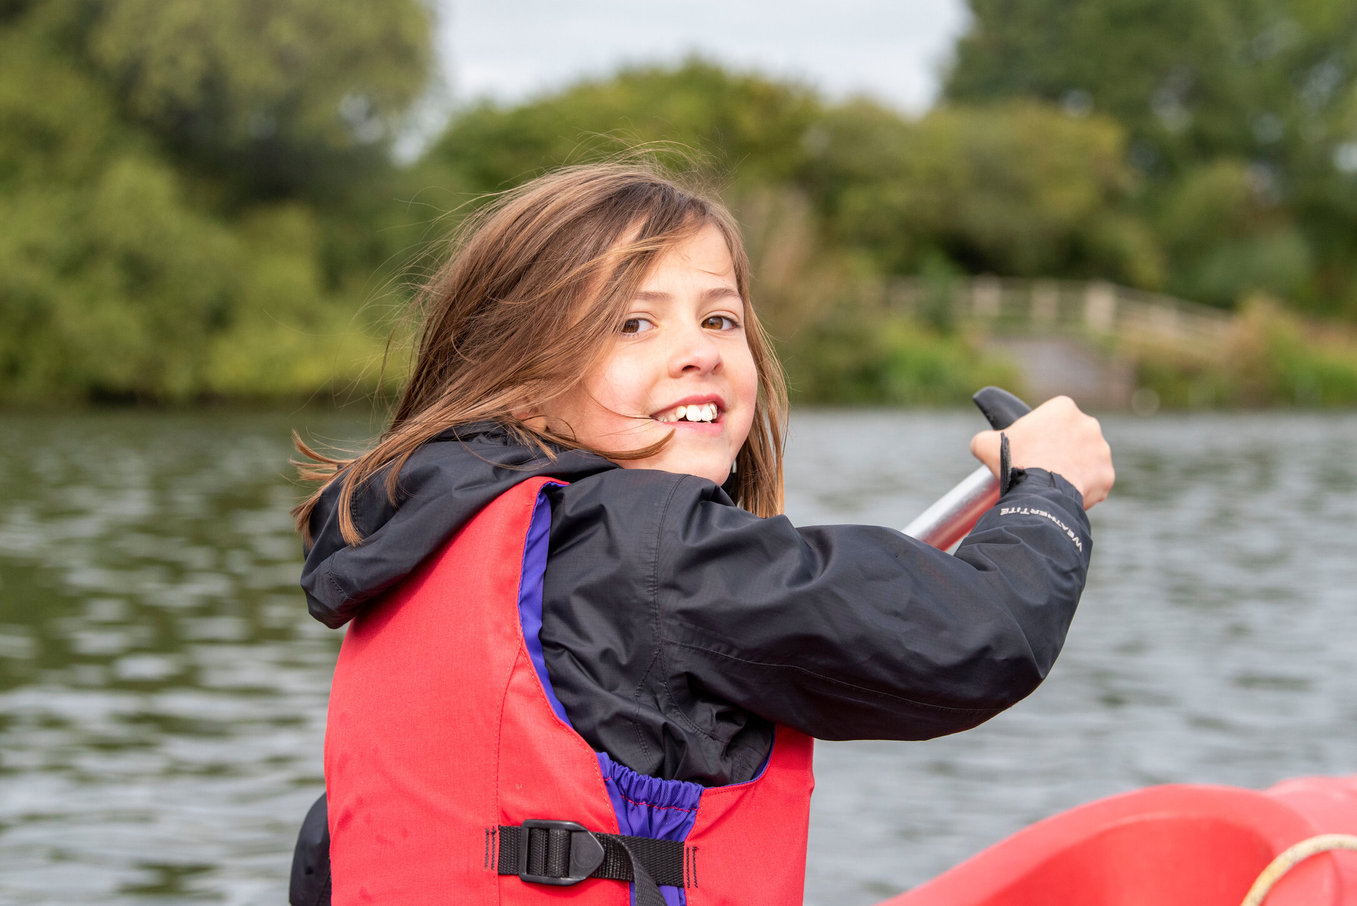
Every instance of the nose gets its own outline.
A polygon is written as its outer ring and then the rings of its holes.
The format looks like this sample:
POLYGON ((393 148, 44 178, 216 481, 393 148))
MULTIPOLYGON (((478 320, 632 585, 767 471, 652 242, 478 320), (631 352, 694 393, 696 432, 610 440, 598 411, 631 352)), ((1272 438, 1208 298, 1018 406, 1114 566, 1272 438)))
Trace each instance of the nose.
POLYGON ((715 371, 720 367, 722 360, 720 347, 710 332, 695 324, 676 335, 670 353, 670 374, 675 377, 685 374, 707 374, 715 371))

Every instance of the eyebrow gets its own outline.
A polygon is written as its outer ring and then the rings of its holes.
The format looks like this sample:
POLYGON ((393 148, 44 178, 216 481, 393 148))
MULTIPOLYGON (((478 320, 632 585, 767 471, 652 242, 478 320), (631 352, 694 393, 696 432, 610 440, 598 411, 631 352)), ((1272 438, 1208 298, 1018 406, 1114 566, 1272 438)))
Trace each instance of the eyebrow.
MULTIPOLYGON (((701 302, 708 303, 730 297, 743 300, 737 289, 732 286, 724 286, 720 287, 713 287, 703 291, 701 295, 701 302)), ((646 302, 664 302, 669 301, 673 298, 669 293, 658 291, 640 291, 635 294, 635 300, 646 302)))

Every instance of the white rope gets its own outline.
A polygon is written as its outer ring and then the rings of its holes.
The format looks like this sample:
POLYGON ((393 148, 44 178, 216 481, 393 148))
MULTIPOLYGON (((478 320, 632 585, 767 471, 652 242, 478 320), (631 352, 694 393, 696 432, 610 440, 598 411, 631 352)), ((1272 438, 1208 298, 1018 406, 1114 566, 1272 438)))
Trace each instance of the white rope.
POLYGON ((1316 854, 1337 850, 1348 850, 1357 851, 1357 835, 1337 834, 1323 834, 1302 841, 1290 847, 1277 856, 1260 874, 1240 906, 1259 906, 1268 895, 1276 881, 1294 866, 1316 854))

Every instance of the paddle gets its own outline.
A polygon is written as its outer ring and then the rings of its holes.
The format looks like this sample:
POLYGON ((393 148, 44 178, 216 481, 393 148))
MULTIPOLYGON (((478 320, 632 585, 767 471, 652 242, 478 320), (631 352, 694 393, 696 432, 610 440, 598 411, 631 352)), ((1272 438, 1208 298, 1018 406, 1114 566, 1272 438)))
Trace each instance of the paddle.
MULTIPOLYGON (((999 496, 999 483, 987 467, 983 465, 935 502, 903 529, 904 533, 942 550, 949 550, 969 532, 983 513, 995 504, 999 496)), ((991 385, 982 389, 973 396, 973 400, 995 430, 1002 430, 1031 410, 1019 397, 991 385)))

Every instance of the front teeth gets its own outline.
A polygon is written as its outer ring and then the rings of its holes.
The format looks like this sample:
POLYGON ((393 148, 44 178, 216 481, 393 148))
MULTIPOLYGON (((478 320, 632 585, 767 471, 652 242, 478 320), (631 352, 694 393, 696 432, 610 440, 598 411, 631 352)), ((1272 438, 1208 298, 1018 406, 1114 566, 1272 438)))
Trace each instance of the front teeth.
POLYGON ((661 416, 658 420, 662 422, 684 421, 697 422, 713 422, 718 414, 717 406, 712 403, 683 406, 678 406, 673 412, 671 416, 661 416))

